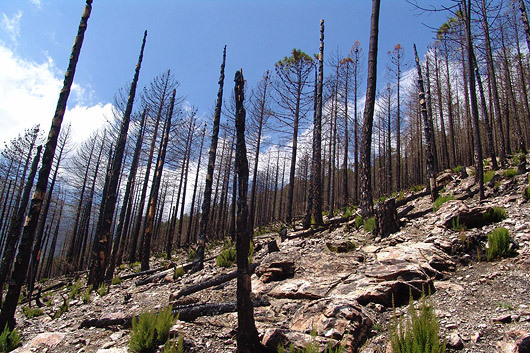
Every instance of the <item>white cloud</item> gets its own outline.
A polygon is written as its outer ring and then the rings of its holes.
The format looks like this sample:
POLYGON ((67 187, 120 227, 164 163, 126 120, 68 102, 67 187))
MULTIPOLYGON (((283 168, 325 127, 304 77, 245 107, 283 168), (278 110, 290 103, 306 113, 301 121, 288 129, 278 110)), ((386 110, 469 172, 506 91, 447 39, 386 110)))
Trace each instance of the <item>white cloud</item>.
MULTIPOLYGON (((15 137, 25 129, 40 123, 42 131, 48 132, 56 106, 59 92, 62 87, 62 75, 49 57, 46 62, 40 63, 30 62, 17 57, 11 50, 0 45, 0 93, 0 124, 2 128, 0 132, 0 142, 7 141, 15 137)), ((79 141, 85 138, 105 122, 105 116, 111 117, 112 104, 101 103, 91 106, 83 104, 81 100, 75 99, 86 94, 90 94, 91 89, 74 84, 72 88, 68 107, 64 120, 72 123, 72 133, 74 141, 79 141)))
POLYGON ((41 0, 30 0, 30 4, 31 3, 39 9, 41 9, 41 0))
POLYGON ((7 32, 13 42, 16 43, 20 34, 20 21, 22 17, 23 13, 19 9, 19 11, 12 16, 13 17, 9 17, 4 13, 2 13, 2 20, 0 26, 5 32, 7 32))

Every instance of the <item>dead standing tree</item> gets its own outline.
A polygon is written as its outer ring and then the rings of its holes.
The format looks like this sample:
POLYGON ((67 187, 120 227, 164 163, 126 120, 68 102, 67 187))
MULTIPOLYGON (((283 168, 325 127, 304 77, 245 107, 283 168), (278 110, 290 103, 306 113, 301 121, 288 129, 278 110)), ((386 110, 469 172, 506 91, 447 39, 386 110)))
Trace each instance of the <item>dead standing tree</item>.
POLYGON ((202 212, 199 225, 198 246, 192 269, 191 272, 197 272, 203 268, 205 246, 206 242, 206 231, 210 209, 213 175, 216 156, 221 113, 224 79, 224 72, 226 56, 226 45, 223 51, 223 57, 219 81, 219 87, 214 115, 212 135, 211 143, 209 152, 209 156, 205 186, 203 194, 202 212))
POLYGON ((42 160, 42 164, 36 185, 36 189, 31 200, 30 209, 26 219, 22 236, 20 243, 20 249, 14 266, 13 283, 9 288, 0 316, 0 327, 4 327, 7 323, 11 328, 14 327, 14 315, 16 307, 20 294, 21 288, 25 280, 31 254, 31 250, 40 213, 42 203, 45 196, 48 180, 52 165, 59 134, 74 76, 77 63, 81 49, 88 21, 92 7, 92 0, 86 0, 86 4, 81 19, 77 35, 75 39, 68 67, 60 94, 45 148, 42 160))
POLYGON ((367 88, 362 130, 360 152, 361 175, 360 176, 360 189, 361 193, 360 202, 361 210, 364 217, 373 215, 373 201, 371 177, 371 162, 370 164, 373 121, 375 105, 376 92, 377 68, 378 33, 380 0, 372 0, 372 11, 368 62, 367 88))
POLYGON ((108 262, 108 243, 112 236, 112 222, 117 200, 117 191, 119 183, 120 172, 124 154, 125 147, 134 100, 146 41, 147 31, 145 31, 139 56, 130 90, 126 108, 121 125, 119 134, 116 143, 116 148, 112 162, 110 171, 111 175, 107 178, 102 201, 100 223, 98 222, 92 254, 90 270, 88 282, 96 288, 105 280, 105 272, 108 262))
POLYGON ((237 139, 235 163, 238 182, 237 217, 236 226, 237 272, 237 303, 238 321, 237 336, 237 353, 251 353, 264 351, 264 347, 260 343, 253 315, 253 303, 251 297, 251 283, 248 259, 252 230, 249 227, 249 214, 247 202, 249 172, 245 139, 245 119, 246 113, 243 105, 244 99, 244 81, 242 70, 236 72, 234 82, 235 80, 236 119, 237 139))

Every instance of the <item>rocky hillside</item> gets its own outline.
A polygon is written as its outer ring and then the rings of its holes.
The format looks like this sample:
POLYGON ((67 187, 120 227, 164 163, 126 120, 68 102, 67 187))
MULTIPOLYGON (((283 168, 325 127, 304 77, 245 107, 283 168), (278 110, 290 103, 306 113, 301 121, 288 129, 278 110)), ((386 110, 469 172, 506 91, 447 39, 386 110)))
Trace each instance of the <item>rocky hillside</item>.
MULTIPOLYGON (((459 173, 444 172, 437 178, 444 187, 440 194, 454 196, 434 213, 428 196, 419 197, 399 207, 402 225, 401 231, 381 239, 355 226, 355 221, 336 222, 336 226, 321 232, 291 231, 284 240, 276 234, 262 235, 255 240, 255 252, 252 260, 257 266, 251 283, 256 299, 255 318, 263 342, 271 347, 292 343, 299 348, 312 341, 322 347, 341 344, 347 351, 372 352, 389 352, 389 329, 393 322, 392 316, 406 313, 410 293, 417 299, 423 291, 430 292, 440 323, 441 335, 448 338, 449 351, 460 350, 467 352, 528 352, 530 329, 530 207, 521 194, 528 183, 528 173, 511 176, 500 170, 486 189, 486 201, 479 202, 472 176, 463 179, 459 173), (486 262, 487 233, 502 225, 511 232, 515 253, 512 257, 486 262), (495 207, 504 209, 506 218, 498 220, 492 211, 495 207), (393 297, 397 310, 392 309, 393 297)), ((110 286, 108 294, 81 298, 85 288, 79 290, 80 294, 69 299, 71 288, 63 287, 42 293, 43 315, 28 319, 19 307, 17 314, 17 325, 21 332, 23 344, 16 352, 127 352, 131 317, 149 310, 160 310, 170 304, 181 308, 181 318, 172 329, 172 335, 182 335, 188 352, 234 352, 237 318, 234 311, 236 280, 218 281, 208 288, 189 294, 184 289, 229 274, 236 267, 220 268, 212 258, 200 272, 175 278, 173 268, 142 276, 131 278, 110 286), (67 301, 68 309, 57 318, 53 317, 67 301), (149 277, 145 284, 138 281, 149 277)), ((43 284, 43 288, 57 284, 86 283, 86 274, 81 274, 76 278, 62 278, 43 284)), ((152 259, 151 268, 173 265, 161 260, 152 259)), ((208 255, 213 257, 221 252, 221 245, 210 249, 208 255)), ((187 261, 184 254, 173 261, 179 266, 187 261)), ((129 267, 119 272, 122 277, 135 272, 129 267)))

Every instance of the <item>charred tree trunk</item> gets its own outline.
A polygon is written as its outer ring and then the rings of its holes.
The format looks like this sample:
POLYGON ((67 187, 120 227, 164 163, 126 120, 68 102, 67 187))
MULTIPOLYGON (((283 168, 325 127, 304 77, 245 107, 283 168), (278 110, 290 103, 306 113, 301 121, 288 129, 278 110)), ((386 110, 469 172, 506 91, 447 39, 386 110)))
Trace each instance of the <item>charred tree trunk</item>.
POLYGON ((151 247, 151 240, 153 233, 155 212, 162 175, 164 165, 172 118, 174 108, 176 91, 173 90, 170 106, 170 109, 165 124, 165 130, 162 138, 159 156, 151 189, 151 193, 149 203, 145 229, 143 246, 142 247, 141 266, 141 270, 145 271, 149 269, 149 259, 151 247))
POLYGON ((528 49, 530 50, 530 27, 527 13, 525 5, 524 0, 518 0, 520 13, 521 13, 521 17, 523 24, 525 33, 525 37, 527 44, 528 49))
MULTIPOLYGON (((178 234, 179 248, 182 244, 183 235, 182 231, 183 227, 184 213, 185 204, 187 187, 189 166, 190 157, 193 139, 193 134, 191 131, 188 139, 187 144, 185 156, 185 169, 183 177, 184 177, 183 193, 182 198, 180 213, 179 222, 177 233, 178 234)), ((192 120, 190 123, 194 131, 195 123, 192 116, 192 120)), ((170 254, 168 254, 168 259, 171 259, 170 254)), ((175 211, 176 212, 178 208, 176 206, 175 211)))
MULTIPOLYGON (((38 146, 37 151, 30 168, 30 172, 24 189, 19 207, 16 213, 16 218, 9 228, 4 255, 3 253, 0 275, 0 298, 1 298, 4 286, 9 275, 11 264, 15 256, 17 241, 23 226, 23 222, 25 213, 29 199, 30 193, 33 186, 38 164, 40 160, 40 155, 42 146, 38 146)), ((25 238, 23 236, 20 243, 19 250, 19 254, 17 257, 17 265, 21 253, 28 253, 28 263, 31 252, 31 244, 24 243, 25 238), (22 248, 23 245, 30 246, 30 249, 22 248)), ((15 284, 21 287, 25 279, 25 272, 21 283, 15 284)), ((13 279, 19 277, 14 272, 13 279)), ((2 307, 2 312, 4 312, 4 307, 2 307)), ((11 291, 11 286, 10 284, 9 291, 11 291)), ((6 310, 10 308, 7 306, 6 310)))
POLYGON ((371 162, 370 164, 373 122, 375 102, 377 75, 378 28, 379 24, 379 16, 380 0, 372 0, 372 10, 368 64, 367 87, 365 107, 363 117, 363 124, 361 140, 361 151, 360 155, 361 171, 361 210, 364 217, 373 215, 373 201, 371 177, 371 162))
POLYGON ((242 353, 249 353, 258 352, 262 350, 254 320, 253 311, 253 305, 251 297, 251 284, 248 258, 250 245, 251 233, 248 222, 249 216, 247 203, 248 183, 248 177, 249 173, 245 140, 245 117, 246 113, 243 105, 244 99, 244 81, 242 71, 237 71, 235 77, 236 119, 237 139, 235 164, 239 182, 238 185, 238 204, 236 234, 237 264, 238 271, 237 282, 237 310, 238 314, 237 343, 237 352, 242 353))
POLYGON ((320 22, 320 40, 318 60, 318 75, 316 87, 316 96, 314 120, 313 141, 312 168, 312 178, 311 182, 312 194, 312 214, 316 223, 321 224, 323 223, 322 214, 322 197, 321 162, 322 120, 322 101, 324 73, 323 65, 324 55, 324 22, 323 18, 320 22))
POLYGON ((433 133, 430 127, 425 97, 425 93, 422 73, 418 55, 415 44, 414 47, 414 52, 418 79, 419 101, 421 108, 421 112, 423 123, 426 147, 425 151, 427 175, 429 182, 429 186, 431 193, 431 199, 433 202, 437 198, 436 187, 436 179, 434 169, 434 159, 432 151, 434 151, 432 137, 433 133))
POLYGON ((183 245, 187 247, 191 241, 192 227, 194 215, 196 195, 198 183, 200 167, 200 162, 201 164, 203 146, 206 130, 204 127, 202 134, 200 146, 199 151, 199 156, 197 164, 196 176, 195 177, 194 188, 192 196, 192 204, 191 202, 189 221, 187 229, 186 237, 183 245))
POLYGON ((479 184, 479 197, 481 201, 485 198, 484 193, 483 155, 480 137, 479 120, 479 116, 476 93, 475 78, 475 72, 473 66, 473 59, 474 55, 473 51, 471 33, 471 0, 463 0, 463 9, 466 27, 466 33, 467 55, 469 91, 470 100, 472 115, 472 121, 474 133, 474 144, 476 172, 476 178, 479 184))
POLYGON ((95 246, 92 252, 90 271, 88 278, 88 283, 93 285, 95 289, 105 280, 105 271, 108 264, 107 251, 109 241, 112 237, 112 221, 116 205, 120 173, 128 131, 136 90, 140 70, 146 41, 147 31, 145 31, 138 61, 136 66, 133 80, 130 88, 128 100, 122 123, 121 122, 120 132, 116 142, 116 149, 113 158, 109 178, 102 197, 102 207, 99 212, 104 216, 100 218, 101 222, 96 226, 96 239, 95 246))
POLYGON ((212 187, 213 173, 216 155, 221 113, 224 78, 224 73, 226 54, 226 45, 223 51, 223 57, 219 81, 219 88, 214 116, 212 136, 209 154, 208 168, 205 183, 205 187, 203 195, 202 212, 199 226, 198 243, 198 248, 196 252, 196 257, 192 268, 192 272, 197 272, 203 268, 205 246, 206 242, 206 232, 210 207, 212 187))

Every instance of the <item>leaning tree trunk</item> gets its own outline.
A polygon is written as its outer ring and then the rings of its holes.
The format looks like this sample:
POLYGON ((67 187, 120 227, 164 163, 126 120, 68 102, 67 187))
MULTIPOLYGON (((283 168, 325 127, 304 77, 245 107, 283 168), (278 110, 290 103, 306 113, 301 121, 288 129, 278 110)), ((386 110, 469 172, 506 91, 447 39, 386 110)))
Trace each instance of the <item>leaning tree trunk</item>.
POLYGON ((245 117, 246 113, 243 105, 244 97, 244 80, 242 71, 237 71, 235 77, 236 121, 237 138, 235 163, 238 180, 238 198, 236 234, 237 266, 237 310, 238 314, 237 341, 237 353, 251 353, 258 352, 262 349, 255 324, 253 313, 253 305, 251 297, 251 283, 248 259, 252 230, 248 227, 249 214, 247 202, 248 184, 248 179, 249 173, 246 147, 245 140, 245 117))
POLYGON ((420 63, 415 44, 414 45, 414 52, 418 79, 419 101, 421 108, 421 112, 423 123, 426 147, 425 150, 427 176, 429 180, 429 186, 431 194, 431 199, 433 202, 437 198, 434 160, 433 149, 434 151, 432 137, 433 133, 430 127, 428 114, 427 113, 427 107, 425 97, 425 92, 423 78, 420 63))
POLYGON ((323 82, 324 38, 324 20, 321 18, 320 25, 320 40, 318 60, 318 82, 316 86, 316 98, 314 119, 313 142, 312 167, 312 178, 311 182, 312 200, 312 214, 316 223, 321 224, 323 223, 322 212, 322 191, 321 168, 321 151, 322 129, 322 104, 323 82))
POLYGON ((103 196, 100 221, 97 226, 95 236, 98 240, 94 242, 95 246, 92 252, 90 271, 88 279, 88 283, 93 285, 95 289, 105 280, 105 269, 108 263, 107 252, 108 242, 112 235, 112 219, 115 211, 120 172, 121 168, 132 110, 136 91, 137 83, 141 66, 146 41, 147 31, 145 31, 138 61, 136 66, 133 80, 131 84, 128 100, 120 130, 116 143, 116 148, 111 166, 110 175, 103 196))
POLYGON ((4 327, 7 323, 12 329, 14 326, 14 315, 17 303, 19 298, 22 285, 25 281, 30 256, 41 207, 46 191, 48 179, 50 172, 57 143, 57 140, 66 108, 67 101, 73 81, 76 67, 92 6, 92 0, 86 0, 86 4, 82 16, 75 41, 73 46, 69 64, 65 76, 63 87, 61 91, 42 159, 42 166, 39 172, 36 188, 31 201, 30 209, 25 222, 22 238, 20 244, 20 251, 17 257, 14 269, 15 269, 13 277, 14 282, 9 288, 0 316, 0 327, 4 327))
POLYGON ((223 51, 223 60, 222 60, 216 106, 214 114, 213 126, 207 171, 203 196, 202 211, 199 225, 198 246, 193 266, 191 271, 194 272, 201 270, 203 267, 205 246, 206 242, 206 231, 210 209, 213 174, 216 156, 220 121, 222 102, 224 79, 224 73, 226 54, 226 45, 223 51))
POLYGON ((149 269, 149 259, 151 244, 151 239, 153 235, 155 213, 164 165, 172 118, 174 108, 176 91, 173 89, 169 112, 165 124, 165 130, 162 138, 160 150, 152 186, 148 209, 143 243, 141 261, 141 270, 145 271, 149 269))
POLYGON ((372 11, 368 63, 367 86, 365 109, 364 109, 360 151, 360 160, 361 168, 360 182, 361 190, 360 205, 363 216, 371 216, 373 213, 373 201, 371 177, 371 162, 370 164, 373 121, 375 104, 377 75, 378 32, 380 0, 372 0, 372 11))

